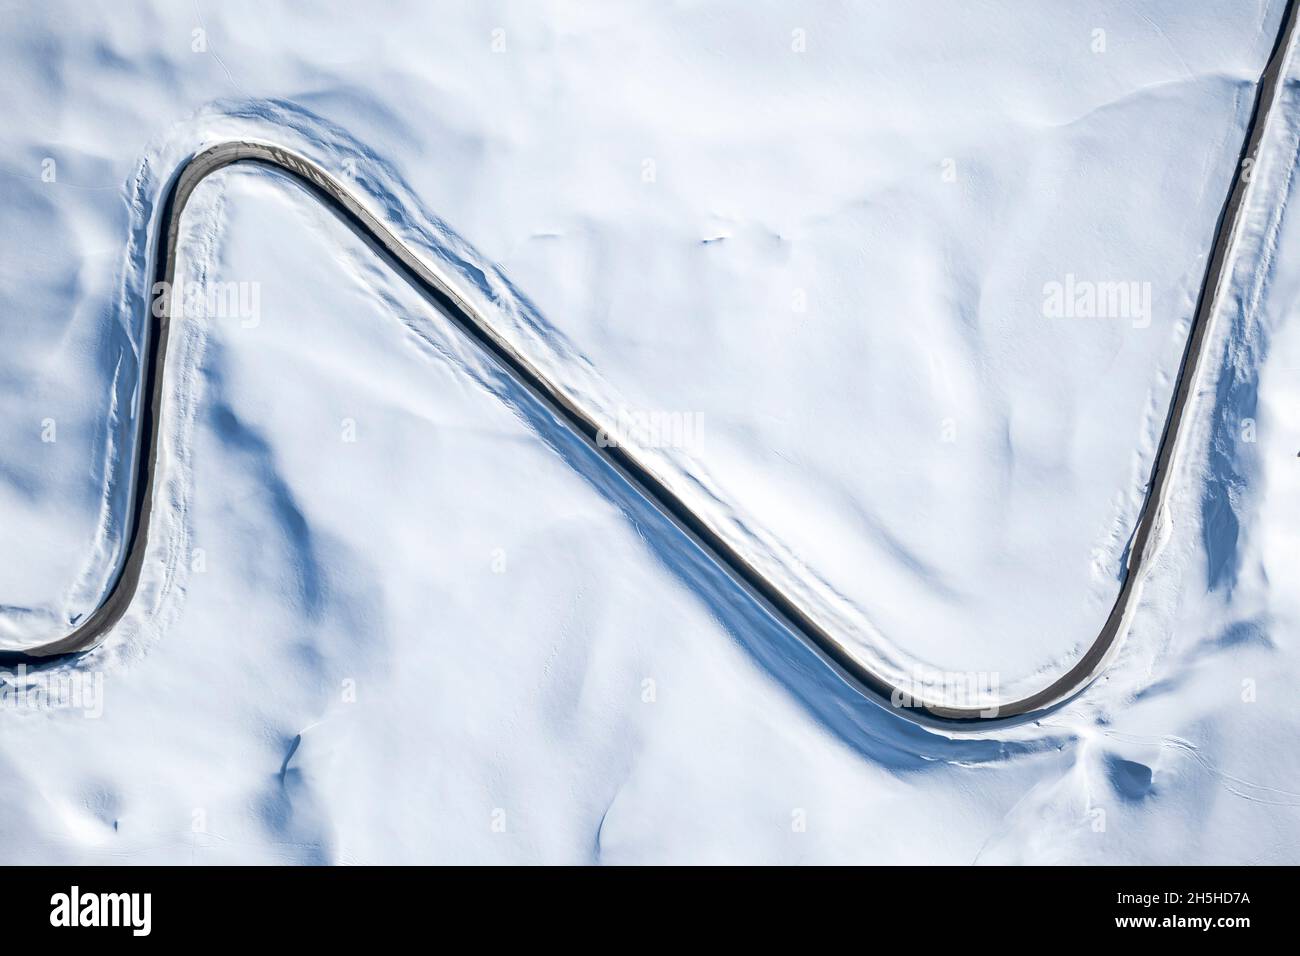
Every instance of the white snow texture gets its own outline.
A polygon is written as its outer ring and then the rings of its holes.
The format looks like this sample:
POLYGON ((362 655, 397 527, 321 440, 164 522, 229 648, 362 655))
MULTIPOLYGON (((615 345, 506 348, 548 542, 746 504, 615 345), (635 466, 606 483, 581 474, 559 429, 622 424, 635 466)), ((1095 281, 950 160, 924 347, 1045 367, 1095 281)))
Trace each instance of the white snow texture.
MULTIPOLYGON (((122 557, 154 236, 170 176, 201 147, 240 137, 294 148, 342 178, 394 232, 443 269, 525 356, 606 420, 670 423, 645 455, 657 474, 872 666, 899 679, 932 671, 993 673, 1006 699, 1045 687, 1091 644, 1115 600, 1213 238, 1284 7, 1280 0, 834 3, 470 2, 298 5, 137 0, 92 7, 58 1, 6 9, 0 40, 0 301, 0 650, 15 652, 71 630, 102 600, 122 557), (1120 282, 1134 294, 1116 315, 1057 308, 1052 290, 1120 282)), ((141 588, 125 617, 93 652, 0 675, 0 863, 1300 863, 1300 507, 1300 225, 1289 213, 1300 140, 1300 57, 1294 56, 1257 165, 1177 462, 1164 537, 1129 629, 1099 681, 1042 720, 961 734, 923 728, 864 699, 735 585, 316 200, 276 172, 236 166, 204 181, 185 214, 178 275, 200 293, 232 291, 230 311, 177 320, 169 347, 159 479, 141 588), (20 692, 78 679, 92 706, 56 706, 20 692)))

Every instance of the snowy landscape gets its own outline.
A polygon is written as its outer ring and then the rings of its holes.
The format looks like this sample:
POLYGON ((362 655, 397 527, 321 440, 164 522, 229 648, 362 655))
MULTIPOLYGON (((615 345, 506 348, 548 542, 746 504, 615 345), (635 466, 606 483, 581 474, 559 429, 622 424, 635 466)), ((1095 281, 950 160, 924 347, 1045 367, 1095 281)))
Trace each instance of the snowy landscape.
POLYGON ((0 4, 0 188, 0 862, 29 864, 506 863, 1298 864, 1300 859, 1300 222, 1289 215, 1300 151, 1300 61, 1285 0, 582 3, 456 2, 323 5, 159 2, 0 4), (229 143, 270 144, 319 170, 602 433, 592 442, 302 180, 264 163, 234 162, 197 181, 174 235, 174 280, 156 288, 175 179, 197 155, 229 143), (842 649, 824 647, 716 550, 733 554, 842 649), (669 514, 606 447, 623 447, 692 519, 669 514), (947 722, 940 711, 974 683, 990 719, 947 722), (910 709, 862 684, 858 670, 943 705, 910 709), (148 381, 163 310, 170 318, 154 415, 148 381), (1007 705, 1064 682, 1068 687, 1018 716, 1007 705))

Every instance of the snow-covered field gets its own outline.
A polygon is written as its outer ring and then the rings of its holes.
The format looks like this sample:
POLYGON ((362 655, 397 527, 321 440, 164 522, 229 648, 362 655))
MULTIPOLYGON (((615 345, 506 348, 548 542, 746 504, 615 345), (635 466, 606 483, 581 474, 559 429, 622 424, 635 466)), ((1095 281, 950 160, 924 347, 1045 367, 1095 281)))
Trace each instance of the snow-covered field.
MULTIPOLYGON (((0 126, 0 647, 17 650, 69 629, 98 603, 120 557, 152 231, 167 178, 196 148, 236 136, 284 143, 339 174, 405 239, 445 263, 527 356, 609 420, 647 414, 679 423, 652 460, 676 489, 882 671, 905 676, 921 667, 996 673, 1006 697, 1043 687, 1092 641, 1114 600, 1208 252, 1282 2, 1008 3, 343 5, 315 15, 263 2, 5 8, 0 73, 10 121, 0 126), (1131 282, 1135 295, 1116 315, 1056 314, 1051 288, 1131 282)), ((178 324, 171 343, 161 481, 140 595, 99 649, 25 678, 83 680, 89 706, 45 709, 7 697, 0 716, 0 862, 1298 862, 1300 786, 1296 733, 1300 335, 1289 324, 1300 282, 1300 236, 1287 214, 1300 131, 1300 100, 1290 89, 1259 158, 1228 297, 1209 348, 1171 503, 1171 526, 1132 627, 1104 678, 1042 722, 952 738, 911 724, 861 699, 510 383, 340 222, 279 174, 234 168, 204 182, 187 212, 180 276, 200 289, 236 289, 234 313, 178 324)))

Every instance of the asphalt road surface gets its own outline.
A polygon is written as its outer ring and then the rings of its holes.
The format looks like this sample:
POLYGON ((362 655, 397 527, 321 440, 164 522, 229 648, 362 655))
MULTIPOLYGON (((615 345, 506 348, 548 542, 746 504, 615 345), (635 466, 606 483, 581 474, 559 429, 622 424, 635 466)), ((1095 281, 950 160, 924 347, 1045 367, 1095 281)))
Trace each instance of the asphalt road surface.
MULTIPOLYGON (((1290 0, 1273 50, 1257 88, 1255 104, 1238 166, 1219 218, 1171 403, 1115 604, 1094 641, 1070 669, 1030 696, 989 706, 945 706, 942 701, 914 699, 915 688, 898 687, 860 662, 845 645, 764 575, 703 518, 641 464, 634 449, 599 441, 602 423, 532 365, 493 329, 492 324, 456 292, 453 284, 425 264, 362 205, 339 181, 305 158, 269 143, 225 142, 193 155, 173 177, 159 223, 164 232, 155 243, 154 281, 174 285, 180 218, 195 187, 210 174, 239 163, 270 167, 297 180, 372 246, 403 278, 440 309, 553 414, 577 434, 651 504, 705 552, 732 579, 866 697, 899 715, 949 731, 984 728, 992 721, 1030 720, 1077 694, 1098 675, 1128 624, 1147 564, 1154 553, 1186 406, 1193 388, 1238 223, 1250 187, 1246 171, 1259 146, 1296 27, 1297 0, 1290 0)), ((119 620, 135 594, 145 558, 158 457, 163 381, 171 316, 169 295, 159 316, 149 312, 142 395, 125 556, 103 602, 73 632, 0 659, 36 661, 93 648, 119 620)))

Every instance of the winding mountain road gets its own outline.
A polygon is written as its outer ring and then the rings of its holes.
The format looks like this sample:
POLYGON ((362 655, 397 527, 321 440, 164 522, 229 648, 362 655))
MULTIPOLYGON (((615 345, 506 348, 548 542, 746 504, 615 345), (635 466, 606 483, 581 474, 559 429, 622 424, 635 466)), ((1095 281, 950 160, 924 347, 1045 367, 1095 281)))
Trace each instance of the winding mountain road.
MULTIPOLYGON (((296 180, 358 233, 409 283, 434 303, 523 387, 581 438, 661 513, 709 555, 724 572, 865 695, 890 710, 917 721, 951 730, 983 728, 988 722, 1032 717, 1080 692, 1099 673, 1136 606, 1142 576, 1153 555, 1188 401, 1193 389, 1238 224, 1250 186, 1248 170, 1258 149, 1295 33, 1298 0, 1288 0, 1277 40, 1257 88, 1253 111, 1237 170, 1220 214, 1165 425, 1129 551, 1118 596, 1096 638, 1070 669, 1030 696, 989 706, 954 707, 937 700, 915 699, 915 689, 899 687, 855 658, 847 645, 819 623, 638 460, 635 450, 598 440, 603 426, 597 415, 582 407, 514 348, 456 290, 453 282, 438 274, 376 218, 345 185, 305 157, 267 142, 224 142, 193 155, 174 176, 159 221, 161 233, 155 243, 154 281, 172 289, 176 268, 181 217, 196 186, 213 173, 239 163, 270 167, 296 180)), ((125 556, 101 605, 69 634, 27 649, 17 657, 31 659, 82 652, 96 645, 123 615, 136 592, 145 559, 158 461, 160 428, 164 407, 163 381, 171 319, 171 297, 165 294, 149 315, 136 447, 125 556)))

